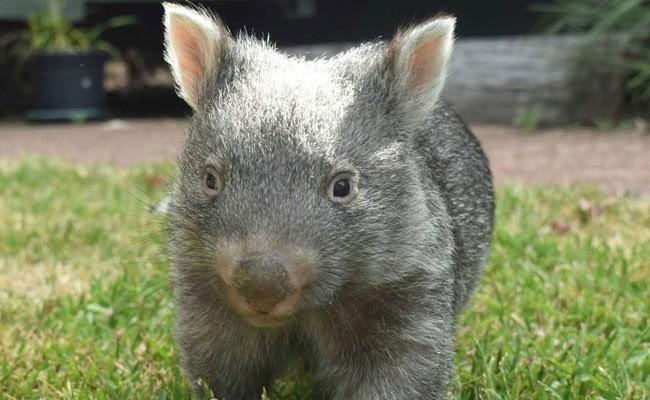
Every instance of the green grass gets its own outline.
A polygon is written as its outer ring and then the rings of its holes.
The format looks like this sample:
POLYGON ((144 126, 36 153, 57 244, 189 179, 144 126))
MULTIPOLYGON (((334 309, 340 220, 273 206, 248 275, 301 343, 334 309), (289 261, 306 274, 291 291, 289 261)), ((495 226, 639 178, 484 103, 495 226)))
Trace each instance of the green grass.
MULTIPOLYGON (((0 398, 186 398, 190 393, 178 365, 178 357, 171 333, 173 309, 169 288, 162 222, 146 209, 162 196, 174 168, 168 165, 146 166, 126 170, 104 165, 81 166, 30 157, 19 162, 0 162, 0 398)), ((451 389, 454 396, 466 399, 507 399, 650 398, 650 200, 610 198, 595 190, 516 186, 499 190, 497 225, 491 262, 471 305, 459 323, 457 373, 451 389)), ((290 379, 275 387, 271 398, 301 399, 308 390, 306 382, 290 379)))

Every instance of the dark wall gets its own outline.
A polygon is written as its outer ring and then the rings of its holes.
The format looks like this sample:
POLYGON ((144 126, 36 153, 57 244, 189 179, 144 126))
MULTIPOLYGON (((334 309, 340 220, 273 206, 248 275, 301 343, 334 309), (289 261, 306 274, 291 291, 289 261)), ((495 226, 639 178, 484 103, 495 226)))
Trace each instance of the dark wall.
MULTIPOLYGON (((328 1, 317 1, 317 15, 312 18, 283 21, 279 18, 266 18, 259 13, 254 26, 263 31, 267 31, 281 44, 300 44, 327 41, 349 41, 370 40, 380 37, 390 37, 398 26, 422 20, 441 12, 456 15, 458 19, 458 33, 462 36, 483 36, 529 34, 539 16, 530 11, 530 1, 516 0, 487 1, 465 0, 404 0, 398 1, 382 0, 328 1)), ((233 20, 226 21, 239 27, 251 22, 250 15, 245 14, 233 15, 233 20)), ((549 2, 544 0, 540 0, 536 3, 549 2)))
MULTIPOLYGON (((457 31, 460 36, 486 36, 527 34, 533 30, 539 15, 530 11, 532 3, 547 3, 551 0, 526 1, 522 0, 482 1, 470 0, 357 0, 345 1, 315 0, 315 15, 304 18, 290 17, 291 9, 296 0, 240 0, 236 1, 194 1, 217 12, 234 33, 242 29, 262 34, 269 33, 273 41, 281 45, 350 41, 371 40, 380 37, 390 37, 398 26, 422 20, 441 12, 456 15, 458 19, 457 31)), ((160 20, 162 13, 160 5, 155 3, 135 3, 106 5, 89 3, 88 12, 102 18, 110 14, 136 14, 141 21, 137 36, 130 36, 131 40, 143 43, 158 39, 161 31, 160 20)))

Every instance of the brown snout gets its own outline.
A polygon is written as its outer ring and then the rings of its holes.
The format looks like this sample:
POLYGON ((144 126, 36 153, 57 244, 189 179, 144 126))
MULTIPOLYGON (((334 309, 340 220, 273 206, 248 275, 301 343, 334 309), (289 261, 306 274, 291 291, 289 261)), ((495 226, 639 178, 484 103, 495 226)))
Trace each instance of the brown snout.
POLYGON ((272 251, 261 251, 245 252, 231 267, 229 276, 226 280, 228 296, 232 306, 241 313, 243 317, 253 324, 260 326, 269 326, 293 314, 301 296, 303 289, 313 277, 313 265, 311 261, 297 252, 280 252, 272 251))
POLYGON ((254 254, 242 260, 239 265, 235 270, 233 276, 233 286, 237 292, 248 304, 254 311, 262 313, 269 313, 277 304, 286 299, 289 294, 296 290, 290 281, 288 273, 284 265, 274 259, 262 254, 254 254))

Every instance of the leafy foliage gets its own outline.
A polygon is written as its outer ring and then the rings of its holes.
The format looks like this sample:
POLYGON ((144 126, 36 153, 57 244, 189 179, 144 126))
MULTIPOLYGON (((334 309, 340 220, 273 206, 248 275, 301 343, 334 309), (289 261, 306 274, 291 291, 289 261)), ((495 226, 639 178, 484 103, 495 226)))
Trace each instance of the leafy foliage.
POLYGON ((536 5, 534 9, 546 14, 546 24, 549 32, 553 33, 562 32, 588 32, 585 48, 587 54, 597 51, 597 43, 613 34, 623 34, 628 41, 627 53, 621 59, 613 58, 604 60, 612 65, 623 66, 629 73, 629 77, 626 82, 625 90, 637 101, 650 103, 650 2, 642 0, 555 0, 552 4, 536 5))
POLYGON ((113 48, 106 42, 99 39, 105 31, 129 25, 135 22, 134 16, 122 16, 113 18, 104 23, 88 28, 82 28, 74 25, 66 16, 64 12, 65 5, 64 0, 46 0, 45 6, 42 12, 28 18, 28 28, 24 36, 30 48, 34 51, 57 53, 96 49, 113 52, 113 48))

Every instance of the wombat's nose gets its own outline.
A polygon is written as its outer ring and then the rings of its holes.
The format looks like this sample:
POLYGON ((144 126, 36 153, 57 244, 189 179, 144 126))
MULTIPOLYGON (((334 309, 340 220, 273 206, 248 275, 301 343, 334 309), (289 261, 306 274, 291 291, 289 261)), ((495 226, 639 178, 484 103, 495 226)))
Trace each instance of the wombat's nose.
POLYGON ((252 309, 261 313, 268 313, 279 303, 287 297, 293 290, 286 268, 279 262, 268 256, 260 255, 252 255, 242 260, 234 272, 233 277, 233 286, 241 297, 243 297, 252 309))

